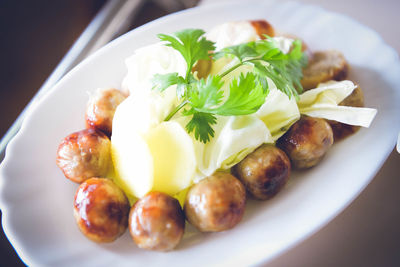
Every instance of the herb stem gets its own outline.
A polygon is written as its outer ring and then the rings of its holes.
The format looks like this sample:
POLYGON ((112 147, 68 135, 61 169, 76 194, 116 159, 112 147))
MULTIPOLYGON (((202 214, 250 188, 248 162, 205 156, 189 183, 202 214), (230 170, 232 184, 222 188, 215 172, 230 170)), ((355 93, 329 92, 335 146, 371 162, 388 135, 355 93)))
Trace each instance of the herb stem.
POLYGON ((243 63, 254 61, 260 60, 257 58, 254 59, 250 59, 244 60, 238 63, 227 70, 220 75, 221 77, 221 78, 225 76, 239 67, 243 65, 245 64, 243 63))
POLYGON ((237 64, 227 70, 220 75, 221 77, 221 78, 225 76, 237 68, 242 65, 242 62, 241 62, 237 64))
POLYGON ((170 112, 166 118, 165 117, 164 121, 168 121, 181 109, 188 103, 188 100, 185 100, 181 102, 174 110, 170 112))

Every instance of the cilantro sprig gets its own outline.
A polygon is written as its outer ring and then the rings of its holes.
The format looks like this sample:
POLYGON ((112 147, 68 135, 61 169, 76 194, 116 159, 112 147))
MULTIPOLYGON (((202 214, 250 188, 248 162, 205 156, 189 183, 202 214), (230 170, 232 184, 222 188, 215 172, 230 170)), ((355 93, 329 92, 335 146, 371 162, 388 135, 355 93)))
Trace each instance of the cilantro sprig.
POLYGON ((175 33, 175 36, 172 36, 164 34, 159 34, 158 36, 161 41, 165 41, 167 46, 172 47, 181 53, 186 62, 187 66, 187 70, 185 78, 186 80, 190 78, 189 77, 192 68, 197 61, 201 59, 209 59, 209 51, 213 51, 215 48, 214 43, 208 40, 204 37, 201 36, 205 34, 204 30, 198 29, 187 29, 175 33))
POLYGON ((291 50, 286 54, 280 50, 275 40, 266 36, 266 39, 247 43, 229 47, 223 49, 214 55, 215 59, 228 56, 237 58, 239 62, 221 75, 223 76, 244 64, 248 64, 254 66, 255 71, 264 77, 269 77, 275 84, 277 88, 289 96, 298 96, 298 92, 302 92, 302 86, 300 82, 302 75, 302 69, 307 63, 307 58, 302 51, 302 45, 300 40, 295 40, 292 44, 291 50))
POLYGON ((180 52, 187 65, 186 76, 182 77, 178 73, 156 74, 153 79, 154 88, 162 92, 172 85, 177 85, 177 95, 181 102, 164 120, 168 121, 183 108, 182 115, 191 117, 185 128, 190 133, 194 133, 195 138, 206 144, 215 134, 213 127, 217 122, 217 116, 232 116, 252 114, 258 110, 264 103, 269 91, 267 77, 271 79, 279 89, 289 96, 297 96, 297 90, 302 91, 300 81, 302 74, 301 68, 307 62, 301 50, 301 42, 294 41, 291 51, 286 54, 281 51, 273 39, 263 40, 225 48, 219 52, 212 54, 215 48, 214 43, 208 40, 203 36, 205 31, 197 29, 188 29, 177 32, 173 35, 160 34, 157 36, 169 46, 180 52), (215 60, 222 57, 235 57, 239 62, 222 74, 209 76, 205 79, 196 79, 192 73, 193 66, 200 60, 215 60), (229 85, 229 94, 224 97, 224 82, 222 78, 237 68, 248 63, 254 67, 254 71, 238 75, 229 85))

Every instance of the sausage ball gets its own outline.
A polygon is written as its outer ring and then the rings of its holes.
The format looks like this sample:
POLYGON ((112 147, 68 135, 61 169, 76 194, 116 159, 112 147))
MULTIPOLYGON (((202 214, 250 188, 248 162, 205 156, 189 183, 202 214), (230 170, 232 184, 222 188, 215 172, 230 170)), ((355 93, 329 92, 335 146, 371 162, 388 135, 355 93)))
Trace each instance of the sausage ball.
POLYGON ((303 69, 303 77, 301 81, 304 90, 312 89, 317 87, 319 83, 326 82, 330 80, 338 80, 336 81, 344 80, 347 76, 349 69, 348 63, 342 53, 338 51, 332 50, 326 51, 319 51, 312 53, 312 55, 309 59, 307 67, 303 69))
POLYGON ((162 192, 150 192, 135 203, 135 204, 131 209, 129 217, 129 225, 130 233, 134 241, 140 248, 161 251, 169 251, 176 247, 180 241, 184 233, 185 221, 184 214, 178 201, 174 198, 162 192))
POLYGON ((124 233, 128 225, 128 218, 130 206, 127 198, 120 188, 114 184, 111 180, 104 178, 90 178, 80 185, 75 195, 74 202, 74 216, 79 228, 84 235, 91 240, 99 243, 106 242, 112 242, 124 233))
POLYGON ((115 111, 117 107, 127 96, 119 90, 113 88, 109 89, 101 89, 97 90, 95 94, 90 97, 86 110, 85 118, 87 128, 95 128, 105 133, 106 135, 111 136, 112 128, 112 122, 115 111))
POLYGON ((111 165, 111 153, 110 151, 111 143, 108 137, 104 134, 94 129, 86 129, 71 134, 65 138, 59 146, 57 152, 56 163, 68 179, 77 183, 81 183, 87 179, 93 177, 104 177, 106 176, 111 165))
POLYGON ((290 161, 285 152, 273 145, 267 145, 267 144, 260 147, 248 155, 232 169, 233 174, 241 180, 249 193, 257 199, 262 200, 270 199, 279 192, 288 181, 291 169, 290 161))
POLYGON ((202 180, 198 183, 192 186, 189 190, 185 200, 184 209, 188 221, 202 232, 215 232, 227 230, 235 226, 242 218, 245 210, 246 194, 245 188, 239 180, 229 173, 217 172, 216 173, 202 180))
MULTIPOLYGON (((330 125, 332 129, 334 137, 335 142, 345 138, 346 137, 354 133, 360 129, 360 127, 358 126, 351 125, 338 122, 337 121, 329 120, 328 122, 330 125)), ((357 86, 350 95, 343 100, 343 101, 338 104, 342 106, 360 107, 364 107, 364 95, 362 89, 357 84, 357 86)))
POLYGON ((265 20, 253 20, 249 21, 254 29, 255 29, 257 34, 260 38, 265 39, 265 36, 263 35, 267 35, 271 37, 275 36, 275 31, 273 27, 270 23, 265 20))
POLYGON ((309 168, 316 165, 323 157, 333 143, 333 133, 329 124, 323 119, 304 116, 295 123, 291 127, 277 142, 277 146, 287 153, 294 167, 300 169, 309 168))

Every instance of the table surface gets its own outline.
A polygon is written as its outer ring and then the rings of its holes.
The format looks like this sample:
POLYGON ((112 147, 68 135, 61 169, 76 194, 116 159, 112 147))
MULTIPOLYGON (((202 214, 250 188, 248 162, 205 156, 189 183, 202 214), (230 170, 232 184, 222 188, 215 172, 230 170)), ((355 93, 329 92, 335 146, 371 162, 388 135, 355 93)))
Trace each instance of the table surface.
MULTIPOLYGON (((267 266, 400 266, 400 255, 399 251, 400 243, 400 210, 399 206, 400 198, 398 191, 400 187, 400 155, 394 150, 373 180, 359 196, 342 213, 316 233, 300 244, 287 251, 270 262, 267 266)), ((328 10, 345 14, 378 32, 388 44, 400 52, 400 31, 397 25, 397 18, 400 7, 400 1, 396 0, 338 0, 334 1, 302 0, 301 3, 318 5, 328 10)), ((82 29, 94 15, 93 11, 80 14, 85 18, 80 21, 81 29, 77 26, 62 49, 54 53, 53 64, 41 73, 42 77, 37 79, 34 88, 39 88, 44 78, 50 74, 51 69, 55 67, 54 63, 58 62, 82 29)), ((2 263, 8 266, 23 266, 22 262, 17 257, 3 235, 0 235, 0 256, 2 263)), ((3 125, 9 125, 25 103, 20 101, 17 108, 6 110, 6 114, 12 113, 3 125)), ((199 4, 209 4, 222 1, 210 0, 204 0, 199 4)), ((31 92, 25 94, 25 101, 36 91, 31 88, 31 92)), ((90 7, 94 10, 98 9, 98 4, 90 7)), ((10 97, 1 90, 0 94, 10 97)))

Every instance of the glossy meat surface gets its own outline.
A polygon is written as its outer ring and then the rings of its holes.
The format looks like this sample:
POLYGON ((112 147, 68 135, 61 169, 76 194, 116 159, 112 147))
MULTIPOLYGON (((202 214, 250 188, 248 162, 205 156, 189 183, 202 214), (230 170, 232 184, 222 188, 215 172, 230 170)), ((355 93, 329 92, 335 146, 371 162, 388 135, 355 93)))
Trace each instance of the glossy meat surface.
POLYGON ((201 231, 206 232, 212 232, 223 231, 231 228, 240 222, 244 213, 246 200, 246 192, 244 187, 240 181, 231 174, 223 172, 217 172, 212 175, 202 180, 191 187, 187 195, 184 207, 185 214, 189 222, 201 231))
POLYGON ((110 151, 111 143, 108 137, 101 132, 94 129, 86 129, 68 135, 60 144, 57 151, 56 163, 67 178, 77 183, 81 183, 89 178, 96 177, 106 177, 111 165, 111 155, 110 151))
POLYGON ((295 168, 301 169, 313 167, 321 160, 333 143, 333 133, 329 124, 323 119, 304 116, 295 123, 291 127, 277 142, 277 146, 286 152, 295 168))
POLYGON ((122 190, 110 180, 105 178, 92 178, 87 180, 79 186, 74 199, 74 216, 79 228, 84 235, 93 241, 101 243, 106 242, 111 242, 124 233, 128 225, 128 216, 130 207, 129 202, 122 190))
POLYGON ((273 145, 265 144, 258 148, 235 166, 232 171, 234 175, 240 179, 249 193, 257 199, 264 200, 269 199, 276 195, 284 186, 287 182, 289 178, 291 169, 291 163, 285 152, 273 145))
POLYGON ((150 192, 135 203, 131 210, 129 218, 129 223, 130 233, 134 241, 140 248, 152 250, 165 251, 171 250, 177 246, 181 239, 184 232, 185 220, 183 212, 179 203, 176 199, 164 193, 158 192, 150 192))
POLYGON ((127 96, 118 89, 110 88, 112 89, 101 89, 97 90, 95 94, 90 97, 86 110, 85 118, 86 120, 86 126, 89 128, 95 128, 103 132, 110 137, 112 130, 112 122, 116 108, 127 96))

